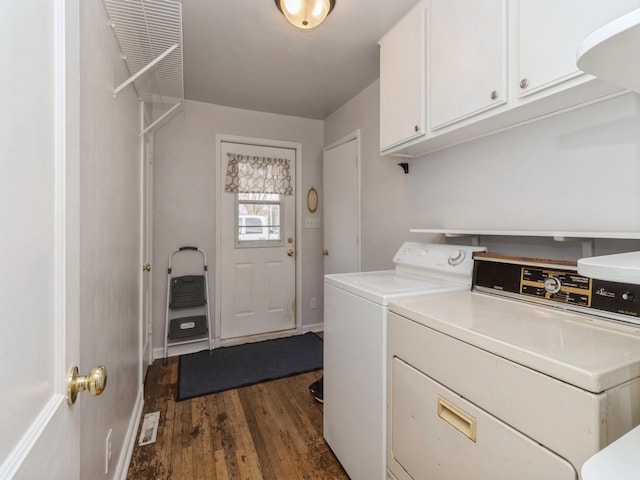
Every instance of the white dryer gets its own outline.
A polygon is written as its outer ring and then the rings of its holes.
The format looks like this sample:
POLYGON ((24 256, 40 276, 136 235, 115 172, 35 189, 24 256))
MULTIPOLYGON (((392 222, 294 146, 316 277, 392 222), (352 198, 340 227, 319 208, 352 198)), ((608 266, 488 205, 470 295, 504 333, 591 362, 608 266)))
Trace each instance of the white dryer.
POLYGON ((396 300, 390 305, 388 339, 388 422, 387 463, 390 478, 400 480, 456 480, 464 478, 541 480, 576 480, 586 459, 640 423, 640 301, 640 286, 591 279, 577 273, 575 262, 547 261, 477 253, 472 290, 396 300))
POLYGON ((325 275, 324 295, 324 437, 349 476, 353 480, 384 480, 386 476, 385 446, 386 442, 386 386, 387 318, 389 301, 400 298, 470 289, 473 263, 472 253, 486 248, 405 242, 394 257, 394 270, 325 275))

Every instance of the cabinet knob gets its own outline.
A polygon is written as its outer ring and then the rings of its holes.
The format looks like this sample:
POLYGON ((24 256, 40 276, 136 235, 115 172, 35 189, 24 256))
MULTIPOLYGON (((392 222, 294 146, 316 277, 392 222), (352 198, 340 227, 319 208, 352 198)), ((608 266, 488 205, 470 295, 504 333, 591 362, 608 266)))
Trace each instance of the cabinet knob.
POLYGON ((415 132, 419 132, 420 129, 418 125, 415 125, 414 128, 415 132))
POLYGON ((519 84, 521 89, 527 88, 529 85, 529 81, 525 78, 526 79, 522 79, 519 84))
POLYGON ((493 100, 497 99, 498 95, 497 91, 495 90, 490 93, 490 98, 493 100))

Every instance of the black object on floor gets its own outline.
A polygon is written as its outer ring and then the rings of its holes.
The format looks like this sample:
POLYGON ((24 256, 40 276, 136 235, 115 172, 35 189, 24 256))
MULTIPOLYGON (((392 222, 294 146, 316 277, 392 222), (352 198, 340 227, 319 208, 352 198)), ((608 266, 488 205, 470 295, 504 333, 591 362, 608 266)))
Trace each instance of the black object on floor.
POLYGON ((320 369, 323 367, 323 342, 316 334, 310 332, 306 334, 228 347, 223 347, 180 356, 179 364, 177 400, 183 400, 288 376, 320 369))
POLYGON ((309 386, 309 389, 311 393, 318 402, 323 403, 323 377, 320 378, 320 379, 313 383, 309 386))

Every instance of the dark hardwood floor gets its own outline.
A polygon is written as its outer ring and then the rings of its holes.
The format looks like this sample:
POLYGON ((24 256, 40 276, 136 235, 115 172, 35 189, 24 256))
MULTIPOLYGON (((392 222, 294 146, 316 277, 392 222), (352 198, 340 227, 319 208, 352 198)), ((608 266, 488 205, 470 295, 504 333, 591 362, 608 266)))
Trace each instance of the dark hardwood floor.
POLYGON ((178 371, 178 360, 175 356, 164 363, 161 359, 155 361, 148 371, 145 386, 145 402, 143 414, 156 411, 161 413, 156 443, 138 447, 139 430, 127 478, 131 480, 164 479, 180 480, 203 479, 211 480, 236 479, 292 480, 305 479, 340 480, 348 477, 322 437, 322 405, 314 400, 307 387, 322 376, 321 370, 179 402, 175 401, 178 371))

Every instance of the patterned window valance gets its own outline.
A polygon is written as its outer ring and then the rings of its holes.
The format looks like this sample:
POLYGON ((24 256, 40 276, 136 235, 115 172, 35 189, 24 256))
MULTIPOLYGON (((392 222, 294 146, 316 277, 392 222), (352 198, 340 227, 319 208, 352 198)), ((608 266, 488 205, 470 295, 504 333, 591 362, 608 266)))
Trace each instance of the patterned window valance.
POLYGON ((289 160, 285 159, 262 157, 248 156, 228 153, 228 161, 225 186, 225 191, 235 193, 260 193, 290 195, 293 193, 289 160))

